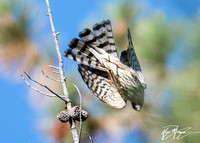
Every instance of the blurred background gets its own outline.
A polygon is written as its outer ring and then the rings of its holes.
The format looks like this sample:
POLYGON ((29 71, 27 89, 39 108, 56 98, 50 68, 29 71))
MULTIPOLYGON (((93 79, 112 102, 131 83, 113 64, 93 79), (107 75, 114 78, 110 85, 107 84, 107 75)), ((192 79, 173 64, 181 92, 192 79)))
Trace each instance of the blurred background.
MULTIPOLYGON (((200 0, 170 0, 166 1, 152 0, 102 0, 92 1, 88 0, 82 1, 78 0, 70 1, 56 1, 50 0, 56 31, 61 33, 58 37, 62 53, 68 48, 68 44, 72 38, 78 37, 78 32, 87 27, 91 28, 94 24, 103 20, 110 19, 112 23, 116 45, 120 52, 128 47, 127 35, 127 27, 130 28, 135 49, 139 60, 148 86, 145 95, 145 102, 141 112, 137 112, 132 109, 129 102, 125 109, 120 110, 116 110, 99 101, 87 88, 77 70, 77 63, 64 58, 64 68, 67 78, 67 86, 74 106, 79 104, 79 97, 76 90, 72 84, 76 84, 79 88, 83 97, 83 108, 89 112, 89 119, 83 123, 83 130, 89 133, 92 137, 95 143, 154 143, 165 142, 198 143, 200 139, 200 134, 194 134, 178 140, 169 138, 161 142, 161 134, 164 126, 171 125, 178 125, 181 129, 187 127, 192 127, 192 131, 200 131, 200 114, 199 110, 200 106, 200 26, 200 0)), ((5 143, 17 142, 24 143, 57 143, 72 142, 72 136, 68 124, 61 123, 56 119, 56 115, 66 107, 64 103, 58 99, 44 96, 39 94, 28 87, 21 79, 18 70, 25 70, 35 79, 45 84, 58 93, 62 94, 61 86, 44 77, 40 70, 42 70, 49 75, 58 78, 48 67, 49 64, 58 66, 58 62, 48 16, 46 16, 47 10, 45 0, 36 0, 32 1, 20 0, 0 0, 0 109, 0 142, 5 143)), ((87 135, 83 133, 82 138, 82 142, 90 142, 87 135)), ((32 85, 44 91, 46 91, 33 83, 32 85)))

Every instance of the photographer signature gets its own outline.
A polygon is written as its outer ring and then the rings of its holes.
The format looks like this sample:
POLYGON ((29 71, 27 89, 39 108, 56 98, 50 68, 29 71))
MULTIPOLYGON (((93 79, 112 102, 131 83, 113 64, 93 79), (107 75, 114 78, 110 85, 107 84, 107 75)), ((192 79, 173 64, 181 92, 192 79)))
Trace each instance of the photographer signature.
POLYGON ((172 139, 176 139, 178 140, 182 138, 190 135, 199 133, 200 135, 200 131, 193 132, 189 131, 191 130, 191 127, 186 127, 181 129, 180 130, 178 125, 169 125, 162 128, 164 128, 164 129, 161 134, 161 140, 164 140, 170 137, 172 137, 172 139))

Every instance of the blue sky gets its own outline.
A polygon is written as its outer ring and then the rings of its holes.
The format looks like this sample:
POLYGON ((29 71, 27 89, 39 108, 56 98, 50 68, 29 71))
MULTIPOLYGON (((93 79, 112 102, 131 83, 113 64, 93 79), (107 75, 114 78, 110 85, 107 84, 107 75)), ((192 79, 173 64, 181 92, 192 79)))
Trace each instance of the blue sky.
MULTIPOLYGON (((23 143, 29 143, 27 142, 36 143, 49 143, 54 142, 49 139, 37 129, 36 121, 39 115, 36 110, 32 107, 28 101, 27 95, 29 88, 23 81, 19 80, 19 82, 8 79, 9 77, 4 76, 3 71, 0 75, 0 107, 2 110, 0 116, 0 138, 1 142, 6 143, 16 142, 23 143)), ((53 11, 54 20, 56 27, 57 31, 61 32, 59 39, 67 41, 61 43, 65 43, 60 47, 67 47, 67 45, 64 46, 64 44, 67 44, 71 38, 76 36, 78 32, 78 27, 80 27, 80 23, 89 15, 95 11, 97 15, 101 13, 101 1, 88 1, 90 0, 82 1, 75 0, 70 2, 62 1, 50 1, 51 6, 53 11), (71 33, 70 36, 66 33, 71 33)), ((50 36, 48 37, 52 42, 53 40, 51 36, 51 31, 48 18, 45 14, 47 11, 45 0, 43 1, 39 0, 36 2, 31 2, 35 5, 32 6, 37 6, 36 10, 32 10, 37 13, 40 18, 44 19, 44 23, 48 24, 42 32, 46 32, 50 36)), ((35 38, 36 42, 40 39, 35 38)), ((39 21, 40 19, 35 18, 39 21)))
MULTIPOLYGON (((35 143, 51 143, 52 141, 46 138, 42 134, 37 128, 36 124, 36 120, 39 116, 35 109, 28 103, 28 96, 27 98, 28 86, 22 81, 18 82, 16 81, 12 81, 1 72, 0 75, 0 106, 1 110, 0 115, 0 139, 2 143, 9 143, 13 142, 28 143, 28 142, 35 143)), ((57 31, 61 32, 61 35, 59 36, 59 40, 63 41, 61 47, 66 48, 69 41, 72 37, 77 37, 79 30, 81 30, 82 23, 89 17, 93 17, 100 20, 96 22, 98 22, 103 19, 107 19, 103 13, 102 10, 103 3, 107 0, 98 0, 94 1, 88 0, 80 1, 82 0, 75 0, 66 2, 65 0, 55 1, 51 0, 50 2, 52 9, 55 23, 57 31)), ((149 6, 148 10, 161 10, 165 11, 167 15, 170 20, 182 17, 190 19, 191 15, 195 14, 200 4, 200 0, 170 0, 166 1, 154 0, 141 0, 149 6)), ((48 17, 43 14, 47 12, 45 0, 38 0, 31 2, 37 7, 35 11, 38 11, 38 17, 42 18, 47 24, 42 32, 44 32, 50 35, 47 39, 51 37, 51 31, 48 17)), ((36 42, 39 41, 36 37, 36 42)))

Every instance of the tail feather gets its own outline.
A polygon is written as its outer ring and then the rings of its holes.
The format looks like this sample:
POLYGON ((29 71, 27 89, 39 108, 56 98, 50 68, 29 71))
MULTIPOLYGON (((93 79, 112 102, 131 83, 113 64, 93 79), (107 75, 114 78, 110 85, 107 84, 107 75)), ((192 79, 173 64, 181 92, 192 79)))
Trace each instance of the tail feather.
POLYGON ((100 43, 99 48, 102 48, 107 52, 110 48, 107 38, 106 33, 107 31, 103 23, 97 24, 99 23, 95 24, 93 27, 93 30, 97 38, 100 43))
POLYGON ((91 59, 96 60, 97 60, 89 50, 89 46, 82 41, 76 38, 74 38, 74 40, 73 38, 68 46, 72 49, 73 49, 74 52, 79 53, 79 52, 83 55, 91 59))
POLYGON ((119 57, 118 52, 117 54, 117 49, 116 48, 114 39, 112 31, 111 23, 110 20, 107 20, 107 22, 106 20, 104 24, 107 30, 106 34, 108 41, 108 42, 110 46, 110 48, 112 52, 115 57, 119 57))
POLYGON ((68 49, 65 53, 65 57, 69 58, 69 59, 77 61, 85 65, 90 66, 97 69, 106 70, 103 66, 102 62, 102 58, 107 57, 110 55, 115 56, 113 57, 119 58, 117 52, 115 45, 115 42, 113 38, 111 23, 109 20, 108 20, 95 24, 93 27, 93 33, 90 29, 86 28, 82 30, 79 34, 80 39, 75 38, 70 41, 69 47, 72 49, 68 49))
POLYGON ((107 20, 105 21, 100 22, 102 23, 98 23, 93 26, 93 30, 96 36, 96 37, 100 42, 100 43, 99 47, 102 48, 108 53, 116 57, 119 57, 117 51, 115 44, 115 42, 113 36, 111 24, 110 20, 107 20))
POLYGON ((119 57, 117 51, 116 47, 115 46, 115 42, 113 36, 111 24, 110 20, 105 20, 100 23, 96 23, 93 27, 93 33, 90 29, 86 28, 84 29, 79 33, 79 37, 88 45, 93 45, 97 46, 97 47, 102 49, 108 53, 116 57, 119 57))
POLYGON ((96 60, 94 60, 90 58, 85 56, 86 55, 81 55, 81 52, 79 52, 77 53, 70 49, 68 49, 65 51, 65 55, 63 55, 69 59, 73 60, 88 66, 101 70, 106 71, 105 68, 102 67, 100 63, 96 60))
POLYGON ((99 46, 100 44, 100 43, 96 38, 96 36, 90 29, 86 28, 84 29, 80 32, 79 33, 79 37, 88 45, 92 45, 99 46))

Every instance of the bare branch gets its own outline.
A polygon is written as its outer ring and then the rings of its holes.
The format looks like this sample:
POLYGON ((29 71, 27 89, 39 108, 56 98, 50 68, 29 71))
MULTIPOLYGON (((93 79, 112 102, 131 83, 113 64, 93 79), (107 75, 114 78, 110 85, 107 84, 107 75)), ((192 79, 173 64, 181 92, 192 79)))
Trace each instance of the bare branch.
POLYGON ((79 95, 80 99, 80 123, 79 136, 79 143, 81 139, 82 127, 82 97, 80 92, 78 88, 74 83, 73 85, 76 89, 79 95))
POLYGON ((86 134, 87 134, 91 142, 92 143, 93 143, 93 139, 92 138, 88 132, 83 132, 86 134))
POLYGON ((63 69, 63 63, 62 56, 60 50, 59 44, 58 43, 57 34, 56 34, 54 25, 53 21, 52 14, 49 2, 49 0, 46 0, 47 7, 50 21, 53 35, 54 40, 55 44, 58 57, 59 61, 59 70, 61 82, 63 89, 64 94, 67 102, 67 108, 71 108, 71 101, 69 97, 69 94, 67 90, 67 86, 65 81, 64 78, 65 80, 63 69))
POLYGON ((79 139, 78 132, 76 128, 76 124, 75 120, 71 119, 69 121, 70 123, 70 127, 72 134, 74 142, 75 143, 79 143, 79 139))
MULTIPOLYGON (((65 81, 66 79, 64 75, 63 67, 63 63, 62 56, 60 51, 60 47, 59 46, 57 37, 58 35, 56 34, 54 25, 52 15, 50 6, 49 1, 50 0, 46 0, 47 7, 50 21, 53 35, 54 40, 55 44, 58 57, 59 63, 59 70, 61 82, 62 86, 66 101, 66 106, 68 110, 71 109, 71 101, 69 97, 69 94, 67 90, 67 86, 65 81)), ((70 121, 70 125, 73 138, 74 142, 75 143, 79 143, 79 139, 78 132, 76 128, 76 123, 74 119, 71 119, 70 121)))
POLYGON ((49 79, 50 79, 57 82, 61 83, 61 81, 48 76, 48 75, 45 74, 43 70, 42 71, 43 75, 49 79))
POLYGON ((31 85, 24 77, 21 72, 22 71, 17 71, 19 72, 21 77, 28 86, 37 92, 46 96, 51 97, 56 97, 56 95, 52 94, 50 94, 43 92, 36 88, 32 86, 31 85))
POLYGON ((45 85, 44 85, 33 79, 25 72, 23 73, 32 81, 45 88, 51 92, 53 94, 62 100, 66 102, 67 102, 65 98, 65 96, 61 96, 56 93, 50 89, 50 88, 45 85))

